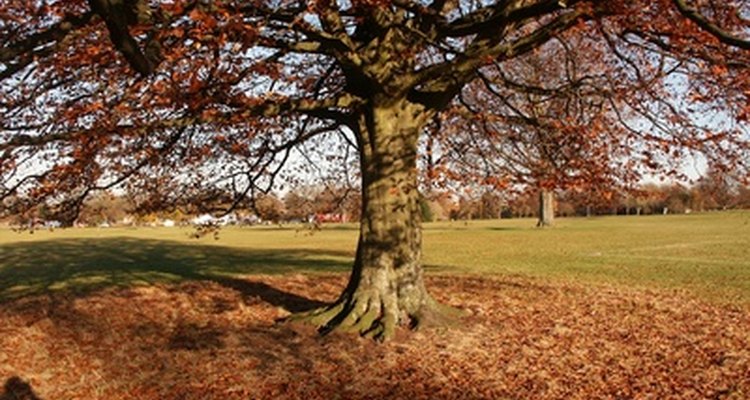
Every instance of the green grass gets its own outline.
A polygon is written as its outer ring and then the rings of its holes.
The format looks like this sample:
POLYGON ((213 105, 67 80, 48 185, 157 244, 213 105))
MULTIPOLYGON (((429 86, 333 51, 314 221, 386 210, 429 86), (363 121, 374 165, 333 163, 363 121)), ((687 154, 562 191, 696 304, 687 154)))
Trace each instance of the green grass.
POLYGON ((717 301, 750 303, 750 212, 724 212, 686 215, 559 219, 555 228, 547 230, 534 229, 532 220, 515 220, 470 223, 462 233, 460 241, 456 237, 460 223, 430 226, 426 238, 426 263, 445 271, 488 274, 495 273, 516 274, 589 283, 607 283, 641 287, 683 289, 717 301))
MULTIPOLYGON (((724 212, 686 215, 558 219, 555 229, 535 230, 533 220, 525 219, 425 224, 424 255, 428 272, 474 274, 516 274, 555 280, 686 290, 711 300, 734 303, 750 303, 750 212, 724 212)), ((330 226, 312 235, 290 228, 264 227, 224 229, 216 241, 211 237, 189 239, 190 229, 172 228, 96 228, 17 233, 0 228, 0 300, 64 289, 81 292, 105 287, 196 279, 210 279, 223 276, 254 273, 347 272, 354 255, 357 231, 354 225, 330 226)))

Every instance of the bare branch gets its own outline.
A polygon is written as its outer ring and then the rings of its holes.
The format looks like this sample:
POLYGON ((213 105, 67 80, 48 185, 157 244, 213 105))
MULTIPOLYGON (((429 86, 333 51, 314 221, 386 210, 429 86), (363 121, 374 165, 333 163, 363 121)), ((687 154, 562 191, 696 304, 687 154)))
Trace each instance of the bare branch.
POLYGON ((415 100, 425 102, 431 107, 442 108, 461 88, 465 83, 474 77, 478 68, 490 61, 505 61, 526 53, 542 45, 556 35, 568 29, 580 20, 589 16, 589 12, 583 9, 578 9, 559 15, 551 21, 529 34, 508 43, 498 43, 494 45, 481 46, 471 49, 462 57, 458 58, 454 61, 435 65, 424 69, 415 74, 413 86, 424 85, 415 96, 415 100))
POLYGON ((31 64, 35 58, 51 54, 54 50, 54 43, 62 41, 69 33, 86 25, 90 22, 95 13, 89 12, 79 16, 68 16, 61 21, 44 30, 16 42, 9 42, 0 47, 0 63, 5 64, 5 69, 0 74, 0 80, 7 78, 31 64))
POLYGON ((521 6, 515 1, 511 2, 501 1, 489 6, 481 8, 469 14, 464 17, 450 23, 442 33, 444 36, 451 37, 464 36, 484 33, 489 30, 496 31, 499 27, 546 15, 565 8, 565 7, 574 5, 578 1, 571 1, 569 5, 562 1, 554 0, 537 1, 530 5, 521 6))
POLYGON ((715 24, 711 22, 694 8, 688 5, 685 0, 673 0, 680 13, 703 29, 711 34, 723 43, 732 46, 747 50, 750 50, 750 40, 744 40, 722 29, 715 24))

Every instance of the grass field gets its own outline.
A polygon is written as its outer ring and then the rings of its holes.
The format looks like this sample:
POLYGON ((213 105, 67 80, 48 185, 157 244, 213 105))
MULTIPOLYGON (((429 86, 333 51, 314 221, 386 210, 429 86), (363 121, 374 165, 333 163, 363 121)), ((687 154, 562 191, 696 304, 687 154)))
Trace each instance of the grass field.
POLYGON ((333 301, 345 285, 358 237, 355 225, 328 226, 312 235, 294 228, 262 227, 224 229, 217 238, 190 239, 190 228, 78 229, 18 233, 0 229, 0 400, 103 399, 111 400, 216 399, 520 399, 750 399, 750 211, 690 215, 561 219, 555 229, 537 230, 532 219, 427 224, 424 237, 428 289, 438 301, 465 310, 465 316, 452 328, 409 331, 400 327, 393 341, 381 344, 339 331, 321 338, 310 325, 278 324, 279 318, 333 301))
MULTIPOLYGON (((736 303, 750 303, 750 212, 724 212, 688 215, 612 217, 559 219, 556 228, 544 230, 533 228, 534 221, 527 219, 433 223, 425 225, 424 252, 427 270, 443 274, 515 274, 558 280, 686 290, 714 301, 736 303)), ((357 233, 355 225, 327 225, 322 231, 313 233, 293 227, 225 228, 218 237, 190 238, 191 228, 92 228, 18 233, 0 229, 0 298, 13 298, 21 295, 65 288, 81 291, 104 286, 179 280, 215 275, 337 272, 348 270, 354 254, 357 233)))
POLYGON ((535 229, 531 220, 515 220, 469 224, 464 232, 438 226, 429 228, 426 241, 426 264, 438 266, 441 270, 474 273, 509 273, 594 283, 601 282, 632 286, 684 289, 715 300, 750 302, 750 211, 688 215, 559 219, 557 228, 546 230, 535 229))

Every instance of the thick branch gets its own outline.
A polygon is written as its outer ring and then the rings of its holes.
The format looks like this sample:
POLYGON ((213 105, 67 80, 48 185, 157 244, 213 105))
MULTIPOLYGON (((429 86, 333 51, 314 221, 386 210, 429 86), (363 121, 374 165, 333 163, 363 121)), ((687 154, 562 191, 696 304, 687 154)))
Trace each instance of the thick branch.
POLYGON ((345 94, 337 97, 316 100, 307 98, 295 99, 270 99, 259 102, 253 99, 234 98, 226 100, 225 104, 231 107, 236 108, 240 115, 235 112, 231 112, 226 115, 230 118, 259 116, 266 117, 273 117, 292 112, 297 112, 318 117, 323 117, 336 120, 340 122, 345 120, 344 114, 336 110, 352 108, 363 101, 360 98, 349 94, 345 94))
POLYGON ((242 8, 241 11, 246 15, 255 18, 261 17, 268 21, 278 23, 266 26, 273 26, 269 34, 263 36, 258 44, 267 47, 278 49, 284 52, 320 54, 334 58, 345 69, 359 78, 364 75, 361 67, 365 63, 357 51, 357 46, 348 35, 338 12, 338 6, 335 0, 327 0, 315 4, 323 26, 311 24, 300 17, 305 11, 293 9, 285 10, 276 10, 260 8, 242 8))
MULTIPOLYGON (((481 8, 449 24, 444 31, 442 35, 451 37, 464 36, 482 33, 489 29, 492 30, 502 25, 506 25, 549 14, 562 9, 568 5, 564 1, 552 0, 545 0, 525 6, 518 6, 518 2, 512 2, 500 1, 491 6, 481 8)), ((571 5, 577 1, 570 1, 571 5)))
POLYGON ((437 108, 443 107, 463 86, 474 77, 477 69, 486 64, 488 60, 504 61, 526 53, 542 45, 556 35, 568 29, 574 25, 581 19, 589 16, 589 12, 583 9, 579 9, 560 15, 528 35, 519 38, 509 43, 499 43, 495 45, 480 47, 468 52, 464 56, 453 61, 435 65, 424 69, 415 75, 415 82, 414 86, 423 85, 414 96, 417 101, 423 102, 430 107, 437 108))
POLYGON ((110 35, 111 41, 132 67, 140 74, 145 76, 150 75, 154 71, 156 60, 148 57, 142 52, 136 40, 130 35, 127 16, 130 14, 126 4, 120 1, 100 0, 89 0, 89 4, 92 10, 103 18, 109 31, 110 35))
POLYGON ((711 22, 695 9, 687 5, 686 0, 672 0, 681 14, 696 24, 702 29, 708 32, 725 44, 747 50, 750 50, 750 41, 741 39, 722 29, 711 22))

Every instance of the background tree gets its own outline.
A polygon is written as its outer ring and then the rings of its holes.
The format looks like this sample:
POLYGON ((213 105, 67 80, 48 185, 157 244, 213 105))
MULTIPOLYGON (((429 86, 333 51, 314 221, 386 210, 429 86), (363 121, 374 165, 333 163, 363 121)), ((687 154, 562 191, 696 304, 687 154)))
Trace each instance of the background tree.
POLYGON ((347 203, 349 200, 348 198, 352 190, 351 188, 343 187, 332 187, 328 186, 320 189, 315 197, 314 204, 314 211, 318 214, 336 214, 346 219, 347 209, 350 208, 347 203))
POLYGON ((284 203, 272 194, 264 194, 257 197, 254 202, 254 209, 259 218, 264 221, 275 223, 279 223, 284 215, 285 213, 284 203))
POLYGON ((309 198, 303 193, 297 190, 290 190, 284 197, 285 218, 288 220, 306 221, 313 212, 313 199, 309 198))
POLYGON ((741 186, 732 176, 730 172, 725 170, 722 166, 709 166, 706 172, 697 182, 695 190, 698 192, 701 199, 701 209, 726 209, 732 207, 736 196, 737 188, 741 186))
POLYGON ((79 215, 78 222, 89 225, 114 224, 121 221, 132 211, 126 199, 120 196, 116 196, 111 193, 103 192, 94 195, 86 201, 79 215))
POLYGON ((85 199, 95 191, 116 188, 147 194, 140 205, 155 209, 170 204, 209 204, 216 196, 228 211, 246 202, 249 195, 269 192, 275 179, 286 176, 281 166, 310 140, 325 159, 332 152, 357 155, 361 177, 362 207, 359 243, 349 284, 335 303, 308 316, 325 332, 342 327, 380 338, 391 337, 399 321, 415 326, 442 318, 442 310, 428 294, 423 279, 417 161, 419 137, 427 124, 488 68, 506 68, 514 60, 547 45, 555 37, 592 37, 600 44, 574 48, 611 82, 639 82, 639 96, 622 99, 654 127, 631 130, 632 137, 622 142, 655 168, 663 167, 662 156, 680 148, 698 149, 730 166, 746 163, 747 138, 734 121, 747 120, 749 90, 747 24, 742 0, 708 1, 694 7, 681 0, 638 1, 550 0, 480 1, 355 0, 351 1, 156 1, 74 0, 39 2, 12 0, 1 3, 0 96, 0 187, 2 200, 22 199, 21 207, 46 202, 62 220, 74 220, 85 199), (694 115, 679 107, 669 114, 669 99, 684 100, 701 113, 727 115, 727 127, 673 130, 673 117, 684 128, 694 115), (680 90, 670 90, 670 70, 689 78, 680 90))
POLYGON ((737 196, 737 206, 740 208, 746 209, 750 208, 750 187, 746 186, 739 186, 737 196))
MULTIPOLYGON (((627 182, 635 178, 631 171, 618 165, 625 157, 617 144, 624 135, 621 127, 616 123, 611 101, 613 90, 596 66, 584 62, 585 53, 576 53, 571 50, 586 45, 586 38, 570 43, 571 39, 557 38, 546 46, 505 65, 481 70, 481 80, 472 91, 461 97, 460 109, 468 110, 476 117, 464 120, 472 124, 464 129, 473 133, 472 141, 481 142, 482 146, 460 144, 460 160, 480 163, 493 170, 492 174, 504 177, 518 186, 531 186, 538 192, 538 227, 553 225, 555 205, 555 191, 577 188, 611 186, 616 180, 627 182)), ((462 135, 453 135, 450 144, 460 143, 455 138, 462 135)))
POLYGON ((501 195, 493 191, 487 190, 477 194, 468 193, 459 197, 458 202, 452 210, 451 219, 495 219, 500 218, 504 200, 501 195))
MULTIPOLYGON (((479 69, 480 78, 460 94, 449 115, 432 126, 442 134, 439 147, 432 138, 427 147, 430 154, 441 153, 437 160, 429 160, 427 169, 434 172, 436 163, 446 163, 442 170, 461 170, 460 174, 446 174, 449 178, 494 184, 499 181, 517 191, 533 186, 538 192, 538 226, 552 225, 555 191, 572 190, 584 193, 630 192, 643 177, 658 176, 687 180, 681 167, 690 162, 689 154, 704 153, 710 158, 722 159, 727 156, 714 148, 729 132, 741 141, 749 136, 745 125, 739 124, 722 133, 713 132, 716 126, 699 126, 689 115, 689 109, 670 86, 681 79, 683 60, 663 51, 655 51, 648 60, 649 68, 641 70, 635 64, 640 52, 655 44, 627 41, 622 46, 610 35, 557 36, 543 47, 506 62, 479 69), (618 70, 610 70, 602 64, 617 66, 618 70), (482 178, 468 171, 482 171, 482 178)), ((715 106, 702 108, 708 113, 724 118, 715 106)), ((741 154, 747 152, 747 144, 737 144, 741 154)), ((692 94, 703 105, 701 95, 692 94)))

